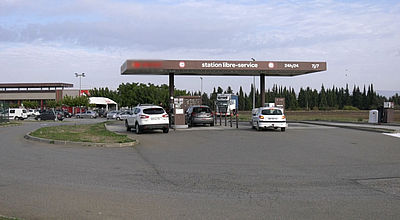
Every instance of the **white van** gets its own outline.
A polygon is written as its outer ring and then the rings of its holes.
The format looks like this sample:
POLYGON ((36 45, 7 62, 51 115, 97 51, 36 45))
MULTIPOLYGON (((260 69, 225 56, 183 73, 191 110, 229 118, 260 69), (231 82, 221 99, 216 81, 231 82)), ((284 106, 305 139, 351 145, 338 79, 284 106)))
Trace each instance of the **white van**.
POLYGON ((9 117, 8 115, 9 119, 19 120, 23 120, 28 118, 27 111, 26 109, 22 108, 10 108, 8 111, 9 117))

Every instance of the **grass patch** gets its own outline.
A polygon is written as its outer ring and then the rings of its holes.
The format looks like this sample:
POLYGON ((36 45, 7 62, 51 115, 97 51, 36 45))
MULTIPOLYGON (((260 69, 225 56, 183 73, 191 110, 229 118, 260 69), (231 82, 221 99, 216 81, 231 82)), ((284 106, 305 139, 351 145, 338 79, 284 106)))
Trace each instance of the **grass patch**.
POLYGON ((336 110, 334 111, 288 111, 286 112, 287 120, 294 121, 306 121, 304 120, 313 121, 325 121, 348 122, 364 122, 368 121, 369 113, 368 111, 356 111, 336 110))
POLYGON ((0 216, 0 220, 19 220, 16 218, 10 217, 0 216))
POLYGON ((7 122, 0 122, 0 127, 11 125, 18 125, 22 123, 11 121, 7 122))
MULTIPOLYGON (((368 111, 356 110, 357 111, 335 110, 330 111, 284 111, 288 121, 326 121, 349 122, 368 122, 369 113, 368 111)), ((244 111, 239 113, 239 121, 251 121, 251 111, 244 111)))
POLYGON ((108 131, 105 127, 105 123, 98 123, 96 124, 74 125, 65 125, 50 127, 44 127, 37 130, 31 133, 30 135, 41 138, 66 141, 82 142, 105 143, 125 143, 134 141, 126 136, 128 135, 123 135, 108 131))

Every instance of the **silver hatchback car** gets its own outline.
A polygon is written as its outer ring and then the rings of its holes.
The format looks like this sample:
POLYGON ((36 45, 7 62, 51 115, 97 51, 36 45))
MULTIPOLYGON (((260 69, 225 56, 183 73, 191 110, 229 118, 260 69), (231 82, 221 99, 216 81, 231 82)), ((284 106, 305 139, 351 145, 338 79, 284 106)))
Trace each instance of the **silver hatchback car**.
POLYGON ((85 111, 87 112, 78 113, 75 115, 77 119, 78 118, 97 118, 98 116, 97 112, 90 110, 85 111))
POLYGON ((212 111, 209 106, 203 105, 196 105, 188 108, 185 119, 188 126, 191 127, 198 124, 209 124, 210 126, 214 126, 214 116, 212 111))

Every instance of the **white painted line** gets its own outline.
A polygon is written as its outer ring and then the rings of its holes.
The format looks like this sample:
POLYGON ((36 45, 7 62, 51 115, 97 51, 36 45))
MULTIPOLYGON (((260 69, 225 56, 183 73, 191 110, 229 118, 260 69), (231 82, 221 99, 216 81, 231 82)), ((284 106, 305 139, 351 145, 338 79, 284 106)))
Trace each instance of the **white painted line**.
POLYGON ((400 133, 382 133, 385 135, 391 136, 395 137, 400 138, 400 133))

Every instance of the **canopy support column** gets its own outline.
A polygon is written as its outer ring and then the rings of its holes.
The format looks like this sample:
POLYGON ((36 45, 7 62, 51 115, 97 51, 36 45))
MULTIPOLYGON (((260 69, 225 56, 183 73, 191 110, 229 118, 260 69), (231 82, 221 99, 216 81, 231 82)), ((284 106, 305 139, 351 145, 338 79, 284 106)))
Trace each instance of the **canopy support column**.
POLYGON ((259 106, 262 107, 264 106, 265 100, 265 74, 260 74, 260 92, 261 94, 259 106))
POLYGON ((174 73, 172 72, 170 73, 169 74, 169 97, 171 100, 171 97, 174 97, 174 73))

